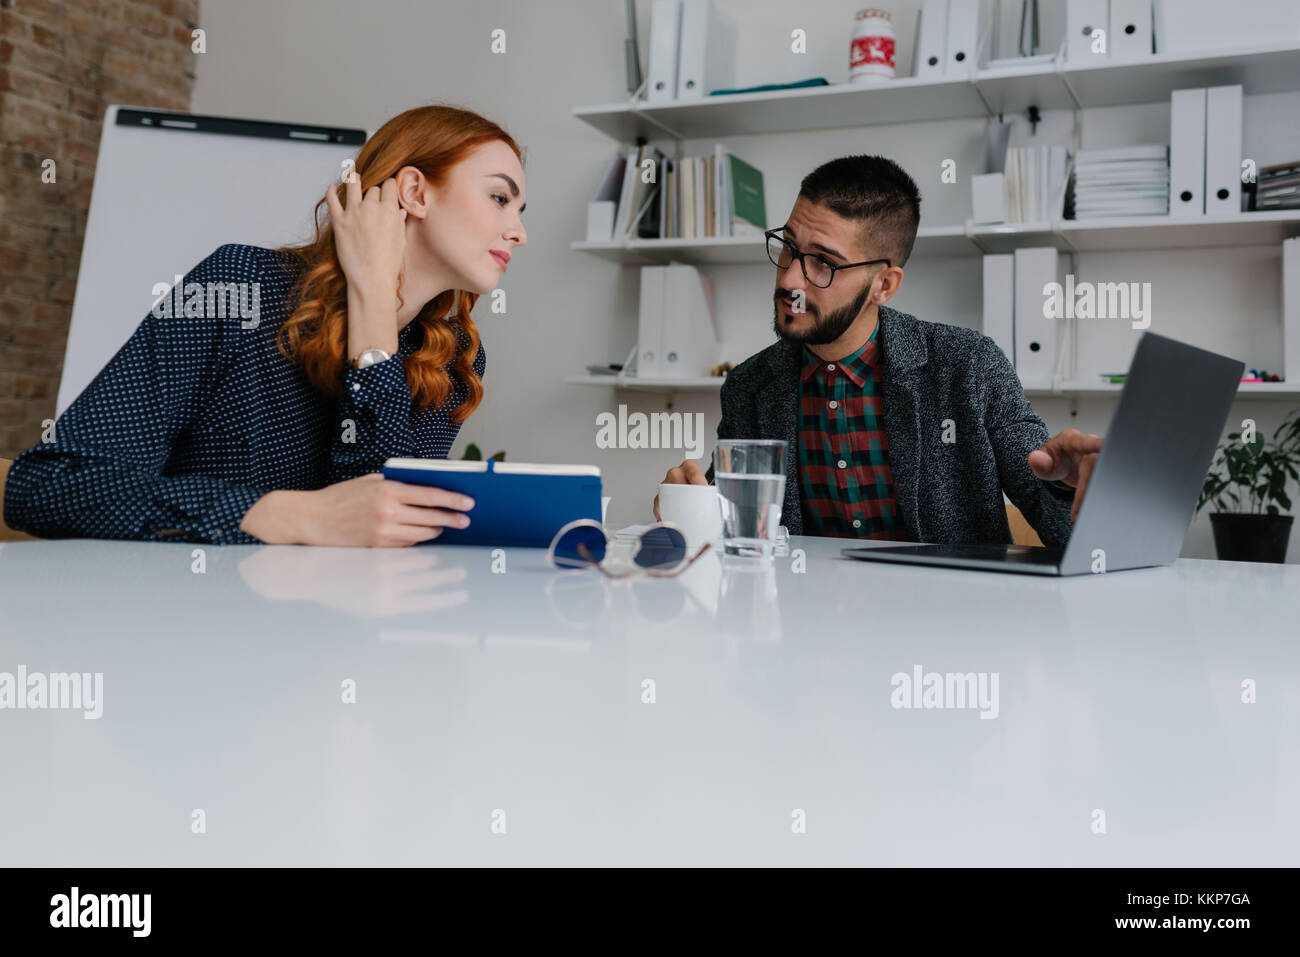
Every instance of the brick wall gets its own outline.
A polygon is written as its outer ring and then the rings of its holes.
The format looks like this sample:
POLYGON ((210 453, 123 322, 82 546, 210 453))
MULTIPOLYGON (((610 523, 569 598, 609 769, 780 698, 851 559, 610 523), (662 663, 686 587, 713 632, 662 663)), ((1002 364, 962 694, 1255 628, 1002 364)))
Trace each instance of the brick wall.
POLYGON ((189 112, 195 72, 191 30, 198 26, 199 0, 0 0, 0 458, 10 458, 39 441, 41 420, 53 418, 105 108, 111 102, 189 112), (41 181, 45 159, 55 160, 55 184, 41 181))

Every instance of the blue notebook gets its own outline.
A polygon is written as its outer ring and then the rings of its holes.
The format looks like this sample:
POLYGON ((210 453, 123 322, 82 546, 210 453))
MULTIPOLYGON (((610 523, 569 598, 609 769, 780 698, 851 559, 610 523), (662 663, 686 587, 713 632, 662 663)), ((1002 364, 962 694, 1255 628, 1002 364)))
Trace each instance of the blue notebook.
POLYGON ((469 511, 470 525, 466 528, 447 528, 430 543, 502 546, 548 547, 558 529, 573 520, 587 518, 600 522, 602 517, 600 472, 597 466, 516 463, 406 458, 389 458, 381 469, 385 478, 446 489, 471 496, 477 504, 469 511))

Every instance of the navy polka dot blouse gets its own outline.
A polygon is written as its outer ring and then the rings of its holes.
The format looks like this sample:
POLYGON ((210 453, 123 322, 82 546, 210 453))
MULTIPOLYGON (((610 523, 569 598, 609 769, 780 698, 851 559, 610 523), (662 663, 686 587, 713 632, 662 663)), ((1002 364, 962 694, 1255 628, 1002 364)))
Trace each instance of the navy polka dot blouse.
MULTIPOLYGON (((301 370, 279 352, 274 337, 293 309, 288 294, 302 267, 296 257, 255 246, 227 244, 215 250, 184 277, 183 283, 260 283, 257 321, 228 313, 225 318, 157 317, 152 309, 130 338, 55 423, 53 439, 23 452, 13 463, 5 489, 4 520, 10 526, 44 538, 79 537, 258 545, 259 540, 238 528, 245 513, 260 497, 276 489, 313 490, 380 469, 388 457, 446 458, 460 428, 449 415, 467 397, 466 384, 452 372, 454 392, 440 408, 414 411, 402 360, 420 341, 415 321, 400 331, 397 355, 361 370, 345 368, 343 397, 338 402, 315 391, 301 370)), ((481 345, 472 368, 482 377, 486 358, 481 345)))

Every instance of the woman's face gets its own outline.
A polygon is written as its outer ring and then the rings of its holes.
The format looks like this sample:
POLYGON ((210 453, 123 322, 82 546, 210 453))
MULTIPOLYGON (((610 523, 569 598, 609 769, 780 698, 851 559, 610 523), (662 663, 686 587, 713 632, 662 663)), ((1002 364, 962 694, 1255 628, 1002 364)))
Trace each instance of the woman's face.
POLYGON ((520 217, 525 205, 525 176, 518 158, 508 145, 498 140, 481 145, 450 170, 444 188, 437 189, 420 175, 424 202, 407 200, 421 196, 418 186, 408 192, 406 185, 415 168, 406 166, 398 175, 399 193, 408 212, 408 247, 405 270, 409 278, 413 269, 428 268, 455 288, 482 295, 493 291, 504 273, 514 247, 526 243, 526 233, 520 217))

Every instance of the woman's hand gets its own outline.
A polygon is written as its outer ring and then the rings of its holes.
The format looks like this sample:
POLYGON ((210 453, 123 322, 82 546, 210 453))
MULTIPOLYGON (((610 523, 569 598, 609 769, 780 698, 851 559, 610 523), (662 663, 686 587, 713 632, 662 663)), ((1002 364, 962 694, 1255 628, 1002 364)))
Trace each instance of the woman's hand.
POLYGON ((307 493, 311 500, 300 521, 302 543, 312 545, 390 547, 411 545, 437 538, 445 527, 462 528, 469 525, 471 519, 463 512, 474 507, 473 499, 460 493, 387 479, 378 471, 307 493))
POLYGON ((359 176, 352 170, 346 181, 346 209, 340 205, 335 186, 330 187, 326 195, 340 264, 350 287, 376 302, 395 302, 404 260, 405 226, 406 212, 399 207, 397 180, 391 177, 380 186, 373 186, 362 196, 359 176))

